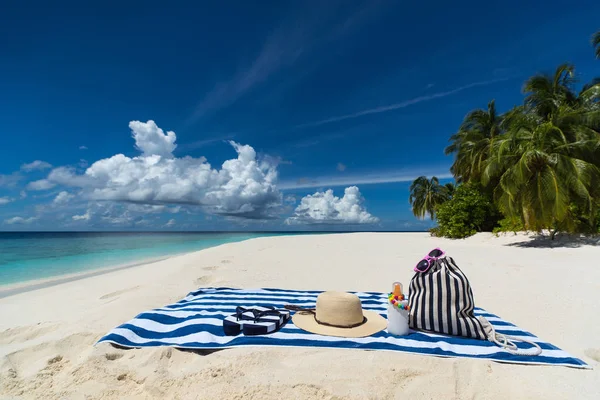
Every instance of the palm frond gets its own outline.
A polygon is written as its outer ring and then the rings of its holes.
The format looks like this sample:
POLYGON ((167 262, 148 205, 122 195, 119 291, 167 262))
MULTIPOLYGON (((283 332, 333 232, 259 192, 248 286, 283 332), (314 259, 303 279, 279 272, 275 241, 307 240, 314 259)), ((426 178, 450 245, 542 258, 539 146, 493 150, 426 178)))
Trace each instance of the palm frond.
POLYGON ((596 58, 600 59, 600 31, 597 31, 597 32, 593 34, 591 41, 593 46, 595 50, 595 54, 596 58))
MULTIPOLYGON (((502 115, 498 114, 493 100, 488 103, 487 109, 476 109, 466 115, 457 132, 452 135, 444 152, 455 156, 451 169, 457 183, 474 181, 483 185, 493 196, 494 201, 504 216, 521 220, 527 229, 573 229, 582 223, 597 231, 600 205, 600 78, 584 84, 579 94, 574 91, 575 69, 571 64, 562 64, 550 75, 538 74, 528 79, 523 86, 525 97, 523 105, 516 106, 502 115)), ((414 203, 426 210, 440 198, 439 183, 427 180, 427 189, 414 195, 424 196, 424 200, 414 203)), ((600 52, 600 31, 594 36, 596 49, 600 52)))
POLYGON ((553 75, 541 74, 536 75, 528 79, 525 83, 523 90, 526 95, 525 102, 526 107, 530 109, 541 118, 548 119, 556 110, 559 105, 564 103, 571 104, 575 102, 577 97, 573 91, 573 85, 575 81, 574 67, 569 64, 563 64, 558 66, 553 75))
POLYGON ((435 215, 435 208, 450 198, 450 194, 448 188, 439 184, 439 179, 435 176, 429 179, 425 176, 420 176, 413 181, 410 187, 410 191, 409 202, 411 203, 413 214, 422 220, 427 215, 429 215, 433 221, 435 215))

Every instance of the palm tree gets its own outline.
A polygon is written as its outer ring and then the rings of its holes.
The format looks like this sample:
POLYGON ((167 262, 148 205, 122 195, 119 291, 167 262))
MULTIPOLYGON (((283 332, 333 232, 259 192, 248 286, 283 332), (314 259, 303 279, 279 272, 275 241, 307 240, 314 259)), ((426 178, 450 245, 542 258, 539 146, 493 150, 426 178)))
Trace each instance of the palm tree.
POLYGON ((471 180, 479 180, 489 156, 490 149, 495 139, 502 133, 501 126, 502 119, 497 113, 494 99, 488 103, 487 110, 479 109, 470 112, 464 119, 460 127, 458 132, 450 137, 451 144, 444 150, 447 155, 456 153, 455 160, 450 170, 458 183, 467 182, 471 180))
MULTIPOLYGON (((494 102, 489 102, 487 110, 474 110, 466 116, 458 131, 450 139, 451 143, 445 150, 446 154, 455 154, 451 171, 458 183, 474 181, 483 185, 480 190, 493 195, 494 201, 506 218, 521 220, 526 229, 552 229, 552 238, 558 230, 589 231, 600 233, 600 77, 582 86, 578 94, 575 90, 575 70, 571 64, 562 64, 550 75, 538 74, 527 80, 522 88, 525 95, 524 103, 501 115, 497 115, 494 102)), ((434 185, 422 176, 411 185, 411 201, 416 215, 423 216, 426 211, 423 193, 436 192, 433 188, 423 189, 434 185)), ((600 30, 591 38, 597 56, 600 60, 600 30)), ((451 189, 446 189, 447 197, 451 196, 451 189)))
POLYGON ((578 99, 582 106, 587 107, 589 111, 596 110, 600 110, 600 77, 598 77, 593 79, 589 82, 584 85, 578 96, 578 99))
POLYGON ((600 59, 600 31, 597 31, 592 37, 592 45, 595 49, 595 55, 597 59, 600 59))
POLYGON ((593 164, 578 158, 575 154, 585 152, 588 145, 587 140, 582 137, 573 142, 569 141, 560 129, 550 123, 520 127, 505 139, 509 143, 505 146, 499 146, 499 159, 505 159, 505 163, 509 166, 500 178, 500 183, 496 190, 496 198, 504 214, 508 216, 521 216, 528 229, 537 230, 548 228, 568 230, 572 229, 574 221, 570 208, 572 202, 582 205, 584 210, 591 213, 593 204, 592 183, 600 180, 600 170, 593 164))
POLYGON ((410 190, 410 195, 409 200, 412 206, 413 214, 423 220, 428 213, 432 221, 435 217, 435 211, 436 207, 448 200, 450 197, 447 187, 440 185, 438 178, 434 176, 430 180, 425 176, 420 176, 411 183, 410 190))
POLYGON ((450 182, 448 184, 447 182, 444 186, 445 189, 449 199, 451 199, 453 196, 456 189, 456 185, 450 182))
POLYGON ((600 98, 600 85, 593 85, 584 89, 578 96, 572 90, 574 69, 568 65, 560 65, 553 76, 537 75, 527 81, 524 88, 526 92, 525 106, 512 110, 505 118, 506 134, 494 143, 483 176, 484 181, 499 175, 499 183, 495 191, 496 200, 504 214, 509 217, 520 217, 528 229, 539 230, 543 228, 553 228, 553 235, 559 230, 574 230, 577 222, 574 208, 589 216, 595 215, 595 206, 600 195, 598 187, 600 182, 600 113, 598 102, 600 98))
POLYGON ((573 90, 573 86, 575 82, 574 67, 569 64, 561 64, 556 70, 553 75, 538 74, 528 79, 525 84, 523 90, 526 94, 525 103, 527 109, 543 119, 548 119, 552 114, 556 113, 558 106, 572 106, 575 104, 577 97, 573 90))

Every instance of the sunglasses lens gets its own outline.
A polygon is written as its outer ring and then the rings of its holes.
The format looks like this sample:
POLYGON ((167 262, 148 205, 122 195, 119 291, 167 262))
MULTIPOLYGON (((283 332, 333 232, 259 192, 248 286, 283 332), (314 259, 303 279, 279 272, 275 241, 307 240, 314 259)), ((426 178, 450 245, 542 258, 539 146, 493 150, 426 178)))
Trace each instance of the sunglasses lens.
POLYGON ((429 253, 429 257, 440 257, 443 253, 442 251, 438 249, 434 249, 429 253))
POLYGON ((426 260, 422 260, 417 264, 416 269, 422 272, 426 271, 429 267, 429 262, 426 260))

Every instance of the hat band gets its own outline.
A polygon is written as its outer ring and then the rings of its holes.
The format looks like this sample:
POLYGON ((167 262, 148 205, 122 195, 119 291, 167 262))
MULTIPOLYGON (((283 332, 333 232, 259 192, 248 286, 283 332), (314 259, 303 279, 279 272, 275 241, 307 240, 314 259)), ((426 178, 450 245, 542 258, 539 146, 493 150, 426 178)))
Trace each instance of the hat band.
POLYGON ((322 325, 339 328, 354 328, 362 325, 366 323, 367 322, 367 318, 363 316, 363 320, 361 322, 349 325, 340 325, 323 322, 318 320, 316 316, 316 313, 313 313, 315 321, 319 324, 322 325))
POLYGON ((367 318, 363 315, 363 320, 358 323, 347 325, 341 325, 333 324, 321 321, 317 319, 316 314, 316 309, 312 308, 306 308, 298 306, 292 305, 284 305, 284 308, 292 311, 308 313, 313 314, 315 320, 318 324, 332 327, 341 328, 354 328, 362 325, 367 322, 367 318))

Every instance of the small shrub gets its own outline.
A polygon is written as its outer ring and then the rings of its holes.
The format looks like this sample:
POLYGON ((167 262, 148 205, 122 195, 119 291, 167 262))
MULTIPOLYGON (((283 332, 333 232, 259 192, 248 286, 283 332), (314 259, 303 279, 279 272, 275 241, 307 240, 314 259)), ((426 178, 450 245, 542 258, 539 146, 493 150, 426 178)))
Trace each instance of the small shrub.
POLYGON ((479 231, 490 230, 496 225, 499 218, 499 213, 490 198, 483 192, 479 186, 471 184, 463 184, 457 187, 452 199, 440 205, 436 210, 436 214, 438 225, 432 233, 435 236, 440 236, 452 238, 464 238, 472 235, 479 231))
POLYGON ((493 233, 510 232, 516 233, 520 231, 524 231, 525 229, 524 225, 520 219, 514 218, 508 218, 508 217, 499 221, 498 226, 493 229, 493 233))

